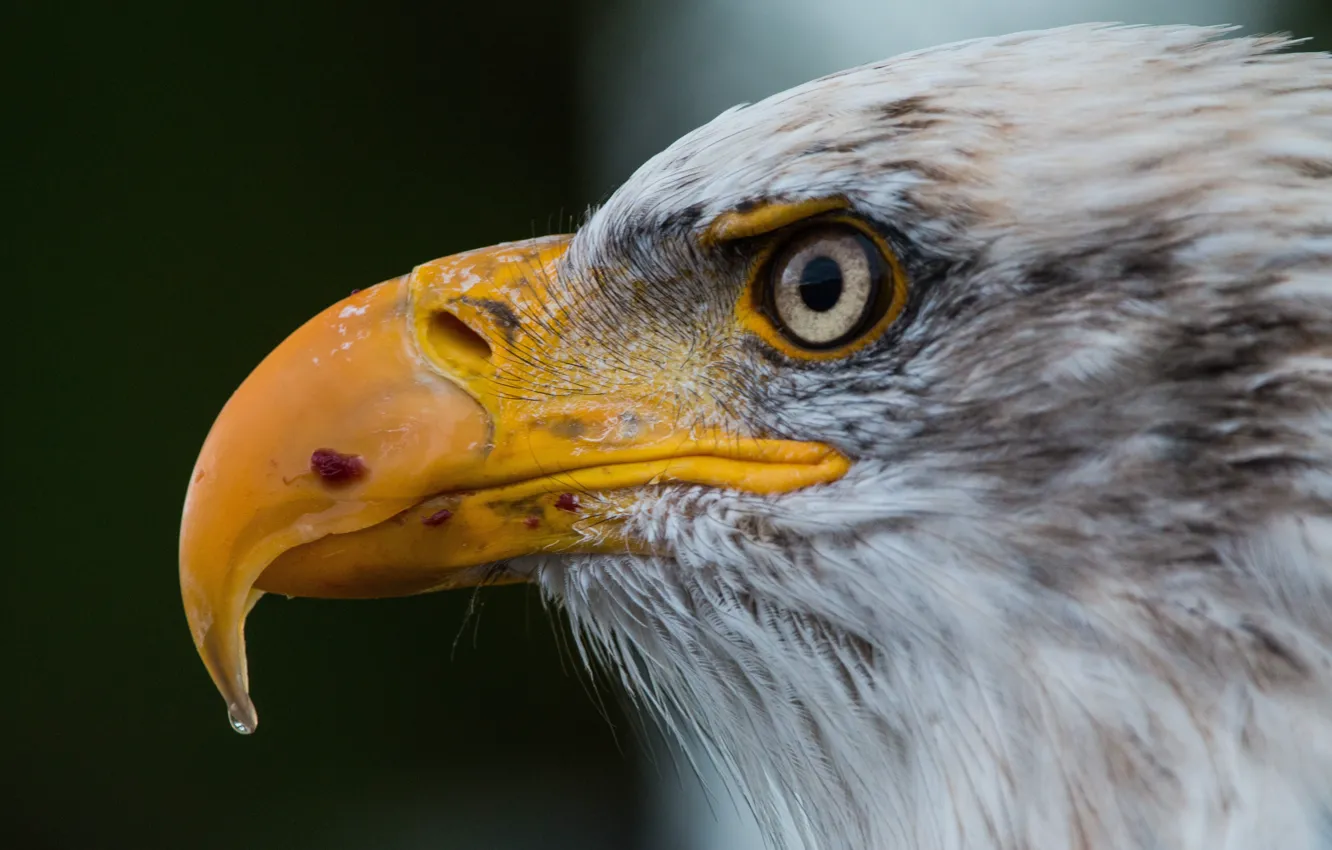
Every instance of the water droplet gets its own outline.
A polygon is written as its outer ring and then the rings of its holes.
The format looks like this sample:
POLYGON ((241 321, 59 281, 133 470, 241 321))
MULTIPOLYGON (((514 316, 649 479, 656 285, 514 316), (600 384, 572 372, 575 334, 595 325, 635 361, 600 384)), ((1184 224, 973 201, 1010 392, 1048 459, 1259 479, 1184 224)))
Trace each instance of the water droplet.
POLYGON ((257 725, 257 718, 252 705, 247 701, 246 705, 242 707, 231 703, 228 707, 228 719, 233 730, 242 735, 248 735, 254 732, 257 725))
POLYGON ((253 730, 242 721, 229 713, 228 714, 228 719, 233 730, 240 734, 245 735, 251 734, 253 730))

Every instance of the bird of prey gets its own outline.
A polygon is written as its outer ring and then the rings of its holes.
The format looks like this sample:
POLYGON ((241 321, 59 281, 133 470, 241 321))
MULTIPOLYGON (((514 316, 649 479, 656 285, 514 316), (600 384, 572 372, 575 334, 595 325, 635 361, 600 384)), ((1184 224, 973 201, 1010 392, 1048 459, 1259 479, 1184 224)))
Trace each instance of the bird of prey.
POLYGON ((570 618, 589 664, 603 664, 674 733, 699 741, 742 791, 774 848, 1309 850, 1332 847, 1332 55, 1290 52, 1285 38, 1225 37, 1219 29, 1084 26, 959 43, 849 70, 725 112, 648 161, 571 236, 546 237, 450 256, 358 293, 316 315, 262 362, 223 408, 200 453, 183 510, 180 581, 194 640, 239 729, 254 729, 242 634, 245 615, 264 592, 323 597, 391 596, 505 581, 531 581, 570 618))

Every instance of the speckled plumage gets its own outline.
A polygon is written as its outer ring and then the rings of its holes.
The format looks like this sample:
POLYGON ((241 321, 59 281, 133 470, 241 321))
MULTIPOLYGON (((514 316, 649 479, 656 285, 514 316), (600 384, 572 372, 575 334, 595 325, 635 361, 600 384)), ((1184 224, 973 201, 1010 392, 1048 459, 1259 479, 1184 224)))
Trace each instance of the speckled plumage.
POLYGON ((674 391, 691 416, 745 433, 815 439, 840 447, 855 463, 841 482, 775 497, 671 486, 615 507, 662 555, 528 560, 511 568, 532 571, 581 632, 584 651, 618 670, 628 690, 683 737, 697 736, 738 782, 775 846, 822 848, 1175 850, 1332 848, 1332 56, 1281 53, 1282 39, 1227 39, 1208 29, 1079 27, 950 45, 838 74, 721 115, 645 164, 581 229, 559 275, 582 309, 543 355, 549 363, 596 358, 606 385, 644 379, 617 367, 613 349, 631 339, 682 379, 674 391), (716 215, 749 203, 842 195, 895 246, 912 278, 911 306, 880 341, 841 361, 810 363, 787 359, 736 329, 730 315, 750 259, 744 246, 701 247, 698 236, 716 215))

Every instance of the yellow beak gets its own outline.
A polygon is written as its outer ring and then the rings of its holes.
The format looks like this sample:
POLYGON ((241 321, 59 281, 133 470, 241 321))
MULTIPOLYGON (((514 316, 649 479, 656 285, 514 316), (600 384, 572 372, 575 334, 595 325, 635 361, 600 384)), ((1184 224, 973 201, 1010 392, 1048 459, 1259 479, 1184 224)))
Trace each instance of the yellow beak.
POLYGON ((248 691, 243 629, 246 614, 263 592, 322 597, 379 597, 411 594, 476 583, 486 577, 485 565, 531 553, 644 552, 600 501, 606 495, 671 481, 759 492, 781 492, 841 477, 846 459, 821 444, 751 439, 693 426, 682 430, 677 411, 663 401, 676 374, 649 375, 631 390, 599 383, 596 364, 544 359, 540 346, 574 321, 578 306, 559 294, 559 264, 569 237, 552 237, 460 254, 420 266, 410 274, 360 292, 318 314, 274 350, 236 391, 216 420, 197 461, 185 500, 179 543, 182 598, 197 648, 240 731, 251 731, 258 722, 248 691))

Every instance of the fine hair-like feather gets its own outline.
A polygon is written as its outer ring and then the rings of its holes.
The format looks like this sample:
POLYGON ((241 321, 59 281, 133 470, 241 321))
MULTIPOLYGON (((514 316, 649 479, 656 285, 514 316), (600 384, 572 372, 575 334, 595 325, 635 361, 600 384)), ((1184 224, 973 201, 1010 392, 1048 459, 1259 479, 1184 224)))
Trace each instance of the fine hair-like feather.
POLYGON ((698 739, 739 785, 774 846, 806 848, 1304 850, 1332 847, 1332 125, 1332 57, 1288 52, 1283 38, 1222 38, 1220 29, 1085 26, 953 44, 848 71, 725 113, 647 162, 579 231, 560 276, 590 305, 567 345, 650 336, 671 316, 682 358, 720 402, 690 414, 744 433, 820 440, 842 449, 855 463, 842 481, 774 497, 663 484, 648 497, 610 505, 659 555, 530 559, 520 564, 572 618, 586 661, 607 664, 641 705, 682 738, 698 739), (913 307, 879 342, 840 361, 786 361, 722 330, 740 271, 691 246, 714 216, 747 203, 842 196, 899 251, 913 281, 913 307))

